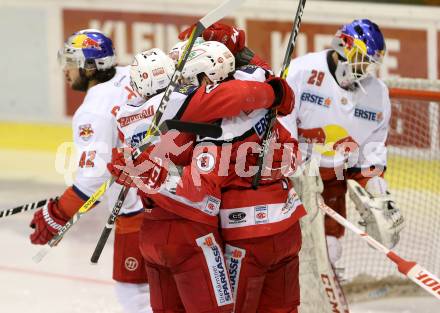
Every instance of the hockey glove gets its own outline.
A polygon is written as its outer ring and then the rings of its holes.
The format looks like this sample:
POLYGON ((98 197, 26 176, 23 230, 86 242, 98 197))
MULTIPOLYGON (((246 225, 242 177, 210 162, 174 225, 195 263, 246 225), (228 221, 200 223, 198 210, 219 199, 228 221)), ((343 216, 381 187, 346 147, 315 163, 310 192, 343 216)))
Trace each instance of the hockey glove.
MULTIPOLYGON (((397 244, 400 238, 399 232, 404 228, 404 219, 399 208, 395 204, 388 192, 381 194, 372 194, 366 190, 354 180, 347 180, 350 198, 353 200, 354 204, 362 219, 360 224, 365 227, 365 231, 376 240, 380 242, 388 248, 391 249, 397 244)), ((378 177, 376 179, 384 179, 378 177)))
POLYGON ((292 90, 285 79, 282 79, 278 77, 273 77, 264 81, 272 87, 275 94, 275 100, 272 107, 276 107, 278 115, 283 116, 287 115, 291 113, 294 107, 294 102, 295 98, 294 94, 292 90))
MULTIPOLYGON (((221 23, 215 23, 206 29, 205 29, 202 34, 203 39, 207 41, 217 41, 222 43, 235 55, 239 52, 243 50, 245 46, 245 35, 244 31, 228 25, 221 23)), ((195 25, 193 25, 180 33, 178 37, 180 40, 184 40, 188 39, 195 25)))
POLYGON ((70 219, 64 215, 60 209, 58 203, 58 199, 49 201, 42 209, 36 211, 31 222, 30 227, 34 229, 34 232, 30 235, 30 239, 32 244, 44 245, 53 238, 66 223, 70 219))
POLYGON ((168 173, 163 164, 162 159, 151 155, 154 148, 153 145, 146 150, 135 160, 132 159, 132 148, 116 149, 115 147, 112 151, 112 161, 107 166, 110 173, 115 179, 116 182, 126 187, 136 187, 147 193, 149 191, 158 189, 166 179, 168 173))

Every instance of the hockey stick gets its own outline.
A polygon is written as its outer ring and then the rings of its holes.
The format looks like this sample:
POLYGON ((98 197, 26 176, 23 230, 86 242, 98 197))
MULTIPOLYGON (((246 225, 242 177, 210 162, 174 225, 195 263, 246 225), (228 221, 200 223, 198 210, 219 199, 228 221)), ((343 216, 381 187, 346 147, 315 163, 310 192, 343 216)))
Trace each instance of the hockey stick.
MULTIPOLYGON (((170 82, 165 91, 162 99, 151 124, 143 141, 141 146, 134 151, 132 156, 135 160, 149 145, 145 141, 152 136, 160 132, 159 125, 160 120, 164 112, 170 96, 177 86, 182 71, 187 59, 196 39, 205 29, 231 12, 241 4, 244 0, 225 0, 225 1, 197 22, 188 40, 188 42, 177 64, 170 82)), ((32 259, 36 262, 40 262, 45 255, 49 252, 52 247, 56 246, 70 228, 79 220, 82 215, 92 208, 93 204, 105 193, 114 182, 113 176, 106 182, 102 184, 99 188, 84 204, 75 214, 48 243, 47 246, 40 250, 32 259)), ((123 188, 119 195, 114 208, 112 214, 118 209, 117 207, 122 205, 128 192, 123 188)))
POLYGON ((199 136, 205 137, 218 138, 222 135, 222 129, 220 126, 212 124, 204 123, 187 122, 178 120, 170 119, 163 122, 160 128, 162 132, 173 129, 182 132, 195 134, 199 136))
MULTIPOLYGON (((222 130, 219 126, 211 124, 203 123, 199 123, 185 122, 177 120, 166 120, 160 127, 161 131, 173 129, 183 132, 191 133, 199 135, 199 136, 217 138, 222 135, 222 130)), ((113 228, 117 217, 122 206, 123 205, 117 202, 115 206, 119 210, 113 210, 107 221, 107 222, 101 234, 91 258, 91 263, 96 264, 97 263, 106 243, 111 232, 113 228)), ((129 189, 125 188, 127 192, 124 192, 124 198, 127 194, 129 189)))
MULTIPOLYGON (((158 133, 161 129, 158 125, 163 114, 167 103, 171 94, 176 88, 184 66, 194 44, 196 40, 206 28, 220 20, 240 5, 243 0, 233 1, 235 0, 226 0, 220 6, 209 13, 198 22, 192 31, 181 57, 178 62, 170 83, 165 90, 162 100, 145 137, 143 142, 151 136, 158 133)), ((123 187, 121 191, 99 239, 94 251, 90 260, 93 263, 97 263, 107 240, 128 193, 128 188, 123 187)), ((212 125, 209 134, 207 124, 197 123, 189 123, 173 120, 169 120, 164 123, 166 129, 179 129, 183 131, 195 133, 200 132, 206 132, 203 136, 217 138, 221 136, 221 129, 212 125)), ((143 145, 134 151, 133 155, 133 159, 137 158, 147 146, 143 145)))
MULTIPOLYGON (((284 58, 280 75, 281 78, 286 79, 293 52, 295 48, 297 36, 298 35, 302 17, 304 10, 306 0, 299 0, 298 6, 288 44, 284 58)), ((262 172, 265 157, 269 148, 270 140, 272 136, 273 130, 277 115, 276 109, 271 109, 269 116, 269 121, 266 132, 264 134, 262 141, 262 145, 257 161, 258 172, 254 176, 252 181, 252 185, 253 189, 257 189, 258 187, 262 172)))
POLYGON ((415 283, 440 300, 440 279, 415 262, 406 260, 397 255, 394 251, 390 250, 363 231, 358 228, 353 224, 322 202, 319 203, 319 208, 341 225, 357 234, 364 240, 368 242, 370 246, 386 255, 391 261, 397 265, 398 271, 406 276, 415 283))
POLYGON ((50 201, 55 199, 57 198, 48 198, 50 199, 46 199, 23 205, 13 208, 0 211, 0 218, 6 217, 9 216, 23 212, 28 211, 34 210, 42 207, 48 203, 50 201))

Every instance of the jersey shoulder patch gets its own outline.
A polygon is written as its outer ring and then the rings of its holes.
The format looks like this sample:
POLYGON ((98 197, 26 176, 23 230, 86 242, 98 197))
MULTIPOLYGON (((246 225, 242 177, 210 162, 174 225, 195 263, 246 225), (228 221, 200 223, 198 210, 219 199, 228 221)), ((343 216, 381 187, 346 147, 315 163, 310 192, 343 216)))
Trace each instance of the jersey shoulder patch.
POLYGON ((185 85, 181 85, 177 87, 175 91, 182 94, 187 95, 187 96, 190 95, 195 92, 198 88, 198 86, 194 85, 187 84, 185 85))

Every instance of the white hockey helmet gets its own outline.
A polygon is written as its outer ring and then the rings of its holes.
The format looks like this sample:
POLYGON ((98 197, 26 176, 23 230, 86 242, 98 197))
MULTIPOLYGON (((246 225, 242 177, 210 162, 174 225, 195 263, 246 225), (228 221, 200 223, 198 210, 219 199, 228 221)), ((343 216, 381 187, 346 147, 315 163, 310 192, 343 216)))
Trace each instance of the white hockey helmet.
POLYGON ((206 41, 192 48, 182 72, 182 76, 194 84, 199 85, 197 75, 204 73, 214 83, 220 82, 228 77, 228 76, 235 71, 235 58, 229 49, 222 43, 215 41, 206 41))
POLYGON ((135 55, 134 59, 130 67, 130 79, 132 88, 145 98, 156 94, 167 87, 171 79, 175 69, 173 61, 161 50, 157 48, 154 48, 135 55))
MULTIPOLYGON (((174 45, 171 49, 168 54, 170 58, 174 61, 174 62, 176 66, 188 42, 188 40, 184 40, 186 41, 180 41, 174 45)), ((204 42, 205 40, 201 37, 197 37, 194 43, 193 48, 198 45, 204 42)))

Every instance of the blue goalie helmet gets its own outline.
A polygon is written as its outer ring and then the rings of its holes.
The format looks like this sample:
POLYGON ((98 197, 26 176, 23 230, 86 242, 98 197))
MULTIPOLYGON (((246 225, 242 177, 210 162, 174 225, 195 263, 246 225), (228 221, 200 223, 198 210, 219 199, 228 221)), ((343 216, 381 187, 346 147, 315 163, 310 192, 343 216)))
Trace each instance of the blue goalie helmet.
POLYGON ((64 47, 59 50, 58 57, 60 63, 62 67, 66 67, 71 66, 79 68, 95 68, 98 70, 104 70, 109 69, 115 66, 116 60, 113 44, 111 39, 107 37, 101 32, 95 29, 87 29, 76 32, 69 37, 64 44, 64 47))
POLYGON ((344 25, 337 31, 332 43, 332 47, 340 56, 340 61, 337 66, 335 74, 338 82, 341 86, 350 88, 363 79, 375 73, 382 62, 385 52, 385 41, 381 31, 377 25, 371 21, 366 19, 355 20, 349 24, 344 25))
POLYGON ((344 25, 338 31, 335 36, 339 43, 335 50, 342 55, 341 56, 347 60, 352 61, 352 60, 357 49, 358 50, 370 58, 372 62, 380 62, 385 54, 386 47, 384 38, 382 33, 377 25, 368 19, 362 19, 358 20, 354 20, 352 23, 344 25))

